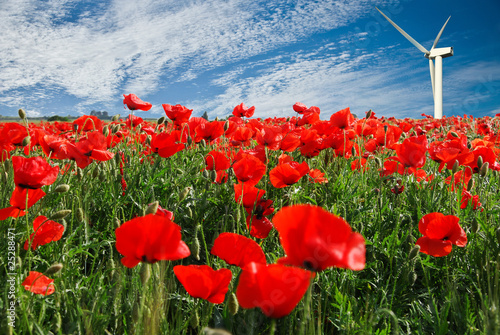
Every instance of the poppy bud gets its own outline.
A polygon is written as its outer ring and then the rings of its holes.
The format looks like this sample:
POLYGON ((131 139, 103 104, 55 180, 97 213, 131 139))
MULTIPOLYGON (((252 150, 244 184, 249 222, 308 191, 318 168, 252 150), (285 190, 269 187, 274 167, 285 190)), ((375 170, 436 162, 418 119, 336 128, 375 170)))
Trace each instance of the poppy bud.
POLYGON ((137 324, 140 318, 140 302, 138 301, 136 301, 133 307, 132 314, 132 319, 133 323, 137 324))
POLYGON ((454 174, 458 171, 459 167, 459 162, 460 161, 456 160, 455 161, 452 168, 452 173, 454 174))
POLYGON ((79 207, 77 210, 77 220, 81 222, 84 221, 84 213, 83 209, 79 207))
POLYGON ((151 214, 156 214, 156 213, 158 209, 159 203, 160 202, 156 201, 150 204, 149 204, 145 212, 146 215, 151 214))
POLYGON ((18 268, 22 268, 22 260, 20 256, 17 257, 16 265, 18 268))
POLYGON ((202 148, 206 147, 207 144, 206 143, 205 139, 203 139, 200 141, 200 145, 202 148))
POLYGON ((453 137, 458 138, 459 138, 459 136, 456 132, 452 131, 450 133, 453 137))
POLYGON ((230 335, 232 334, 222 329, 215 329, 207 327, 204 327, 203 330, 202 329, 204 335, 230 335))
POLYGON ((22 142, 22 146, 28 146, 30 144, 31 138, 30 136, 26 136, 23 140, 22 142))
POLYGON ((230 313, 234 316, 236 314, 237 314, 239 308, 239 304, 236 295, 233 293, 231 293, 231 294, 228 301, 228 309, 230 313))
POLYGON ((113 134, 114 133, 117 133, 120 129, 120 125, 116 124, 115 124, 112 129, 113 134))
POLYGON ((472 188, 474 183, 472 177, 468 182, 467 187, 467 191, 469 191, 469 193, 472 188))
POLYGON ((150 264, 146 263, 142 263, 140 271, 140 276, 142 285, 146 285, 150 278, 151 274, 150 268, 150 264))
POLYGON ((98 177, 99 179, 99 181, 104 182, 106 178, 106 172, 105 174, 104 170, 101 170, 98 177))
POLYGON ((381 159, 379 158, 381 157, 375 157, 374 159, 378 167, 383 167, 383 164, 381 159))
POLYGON ((351 152, 352 156, 356 156, 356 150, 354 146, 351 147, 351 152))
POLYGON ((413 286, 416 281, 418 276, 417 277, 417 273, 413 270, 408 273, 408 281, 411 287, 412 286, 413 286))
POLYGON ((476 218, 474 217, 472 221, 471 229, 473 233, 477 233, 479 230, 479 224, 476 218))
POLYGON ((82 169, 81 169, 77 167, 77 177, 78 181, 81 181, 83 178, 83 174, 82 169))
POLYGON ((193 241, 192 245, 191 246, 191 253, 195 258, 196 260, 200 260, 200 248, 201 250, 200 242, 197 236, 196 236, 193 241))
POLYGON ((385 134, 386 133, 388 129, 388 127, 389 126, 385 125, 383 126, 384 130, 385 134))
POLYGON ((24 120, 25 118, 26 120, 26 113, 23 109, 19 109, 18 112, 19 117, 24 120))
POLYGON ((479 156, 477 160, 477 166, 479 170, 480 170, 483 164, 483 160, 482 156, 479 156))
POLYGON ((114 219, 113 225, 114 224, 115 229, 120 227, 121 225, 121 224, 120 220, 116 217, 114 219))
POLYGON ((65 210, 61 210, 53 214, 50 218, 52 220, 57 220, 62 219, 69 215, 73 211, 66 209, 65 210))
POLYGON ((179 202, 181 202, 185 199, 192 188, 190 187, 185 187, 179 194, 179 202))
POLYGON ((214 170, 210 170, 209 172, 210 176, 210 180, 213 182, 215 182, 217 177, 217 172, 214 170))
POLYGON ((157 121, 157 125, 159 125, 163 124, 165 120, 165 116, 160 117, 157 121))
POLYGON ((187 142, 188 146, 191 146, 192 142, 192 137, 191 136, 187 136, 187 142))
POLYGON ((199 325, 200 320, 199 317, 198 313, 195 309, 194 314, 193 312, 190 319, 190 323, 191 327, 196 329, 199 325))
POLYGON ((219 118, 217 117, 215 117, 214 121, 219 121, 219 118))
POLYGON ((120 116, 120 114, 116 114, 112 117, 112 121, 115 122, 119 120, 120 116))
POLYGON ((420 245, 415 245, 410 251, 409 256, 409 260, 413 260, 418 254, 420 250, 420 245))
POLYGON ((140 125, 137 125, 136 130, 138 132, 140 132, 142 128, 142 124, 138 124, 140 125))
POLYGON ((366 113, 366 119, 368 119, 372 116, 373 112, 371 109, 366 113))
POLYGON ((229 129, 229 121, 225 121, 223 128, 225 132, 226 131, 229 129))
POLYGON ((53 275, 61 271, 63 267, 64 266, 60 263, 56 263, 51 266, 46 270, 45 275, 49 276, 52 275, 53 275))
POLYGON ((64 193, 69 191, 70 187, 68 184, 61 184, 57 186, 54 190, 54 192, 59 193, 64 193))
POLYGON ((9 180, 9 178, 7 172, 2 172, 1 174, 2 178, 2 182, 3 184, 7 184, 9 180))
POLYGON ((147 145, 150 145, 151 144, 152 136, 151 135, 147 135, 146 142, 147 145))
POLYGON ((104 136, 107 137, 109 134, 109 126, 107 125, 103 127, 103 131, 102 131, 104 136))
POLYGON ((77 132, 79 127, 78 124, 73 124, 73 129, 76 133, 77 132))
POLYGON ((191 218, 192 220, 193 216, 192 212, 191 207, 187 207, 188 211, 188 215, 190 219, 191 218))
POLYGON ((203 170, 202 174, 204 178, 207 178, 208 180, 209 176, 209 171, 207 170, 203 170))
POLYGON ((489 169, 489 162, 484 162, 486 163, 483 163, 479 171, 479 174, 481 177, 485 177, 489 169))

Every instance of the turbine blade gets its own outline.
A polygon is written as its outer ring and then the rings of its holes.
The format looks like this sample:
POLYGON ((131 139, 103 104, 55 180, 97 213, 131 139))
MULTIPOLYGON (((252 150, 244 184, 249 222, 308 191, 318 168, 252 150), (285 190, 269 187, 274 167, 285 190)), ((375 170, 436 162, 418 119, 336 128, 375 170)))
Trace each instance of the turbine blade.
POLYGON ((391 20, 382 12, 376 7, 376 8, 392 25, 407 39, 416 47, 421 51, 427 55, 428 53, 429 55, 429 51, 426 49, 409 35, 402 29, 396 24, 391 20))
POLYGON ((435 86, 435 72, 433 60, 430 57, 429 59, 429 65, 431 78, 432 88, 433 96, 434 98, 435 86))
POLYGON ((431 49, 432 51, 435 48, 448 22, 451 17, 452 16, 450 16, 441 29, 436 38, 431 49))

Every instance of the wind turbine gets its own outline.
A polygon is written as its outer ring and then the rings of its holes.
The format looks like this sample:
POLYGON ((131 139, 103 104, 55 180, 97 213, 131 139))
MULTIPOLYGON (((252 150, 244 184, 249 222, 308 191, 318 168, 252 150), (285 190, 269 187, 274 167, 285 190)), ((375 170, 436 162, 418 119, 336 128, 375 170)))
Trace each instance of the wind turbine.
POLYGON ((451 16, 447 20, 439 32, 434 42, 430 51, 426 49, 397 25, 376 7, 376 8, 399 32, 408 40, 421 51, 423 52, 425 57, 429 59, 429 63, 432 86, 434 101, 434 118, 438 119, 442 119, 442 108, 443 104, 442 99, 442 59, 448 57, 453 56, 453 47, 435 48, 441 36, 443 31, 451 16))

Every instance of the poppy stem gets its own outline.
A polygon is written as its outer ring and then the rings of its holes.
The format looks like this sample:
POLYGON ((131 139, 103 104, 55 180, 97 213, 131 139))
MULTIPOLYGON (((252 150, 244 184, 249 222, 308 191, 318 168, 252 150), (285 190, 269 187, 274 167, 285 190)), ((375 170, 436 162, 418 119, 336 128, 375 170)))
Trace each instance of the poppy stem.
POLYGON ((274 335, 276 330, 276 319, 273 318, 271 321, 271 325, 269 335, 274 335))

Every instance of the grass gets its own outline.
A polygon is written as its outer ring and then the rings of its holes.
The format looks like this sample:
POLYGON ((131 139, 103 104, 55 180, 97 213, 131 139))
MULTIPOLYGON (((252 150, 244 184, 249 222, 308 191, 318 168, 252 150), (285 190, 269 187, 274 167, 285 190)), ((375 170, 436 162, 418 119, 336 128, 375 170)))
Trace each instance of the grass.
MULTIPOLYGON (((484 177, 474 174, 473 194, 479 194, 485 210, 460 209, 460 192, 451 192, 444 179, 452 174, 449 170, 437 171, 437 164, 428 158, 423 170, 436 175, 432 181, 417 182, 413 176, 397 175, 380 178, 380 161, 369 159, 366 171, 350 170, 353 158, 333 157, 331 149, 323 150, 317 157, 305 158, 297 150, 290 155, 299 162, 306 160, 310 167, 322 170, 328 179, 327 184, 313 184, 305 176, 297 184, 281 189, 272 187, 267 173, 257 186, 267 191, 266 198, 273 199, 276 211, 285 206, 306 203, 315 204, 345 219, 366 241, 366 267, 361 272, 334 268, 318 273, 308 293, 290 315, 274 321, 257 309, 240 309, 233 315, 227 307, 238 282, 239 269, 210 254, 214 239, 222 232, 235 232, 248 236, 243 209, 234 201, 234 175, 230 173, 227 184, 214 184, 207 173, 203 173, 205 155, 217 145, 196 145, 165 159, 154 155, 151 164, 139 153, 146 144, 137 142, 132 146, 121 143, 109 150, 125 154, 124 175, 128 187, 122 195, 119 155, 106 162, 95 162, 82 170, 72 166, 79 172, 60 175, 55 184, 43 187, 47 195, 29 210, 29 215, 15 219, 10 218, 1 223, 0 230, 7 240, 9 228, 15 235, 16 270, 8 271, 8 243, 0 243, 0 280, 5 283, 13 272, 17 282, 15 293, 16 309, 15 327, 8 326, 6 308, 10 301, 8 290, 0 285, 1 326, 6 334, 200 334, 205 327, 222 328, 234 334, 454 334, 498 334, 500 330, 500 294, 499 290, 500 248, 498 233, 500 209, 499 173, 490 169, 484 177), (155 201, 175 214, 174 221, 182 227, 182 239, 191 246, 200 241, 199 260, 194 255, 179 261, 150 264, 142 263, 131 269, 122 266, 115 245, 115 230, 119 224, 144 214, 148 204, 155 201), (449 256, 439 258, 412 251, 419 236, 418 222, 422 216, 432 212, 457 215, 469 241, 464 249, 455 247, 449 256), (230 268, 234 274, 225 302, 219 305, 190 297, 175 277, 172 268, 178 264, 207 264, 216 269, 230 268), (32 221, 39 215, 49 216, 62 209, 71 209, 70 215, 58 221, 66 227, 62 239, 29 251, 23 249, 24 242, 32 231, 32 221), (55 293, 47 296, 36 295, 25 290, 20 284, 30 271, 44 272, 56 262, 64 266, 59 273, 48 276, 55 280, 55 293), (399 196, 390 191, 398 178, 405 189, 399 196), (53 189, 62 184, 71 185, 67 193, 56 193, 53 189), (179 195, 187 186, 191 189, 182 201, 179 195)), ((10 160, 1 164, 0 208, 8 207, 14 184, 10 160)), ((267 239, 257 240, 266 254, 268 264, 284 256, 277 232, 273 230, 267 239)), ((269 151, 268 171, 276 165, 280 151, 269 151)), ((378 153, 382 161, 394 152, 378 153)), ((23 155, 22 148, 17 148, 11 155, 23 155)), ((36 147, 31 156, 44 155, 36 147)), ((479 136, 471 131, 469 141, 479 136)))

